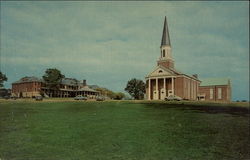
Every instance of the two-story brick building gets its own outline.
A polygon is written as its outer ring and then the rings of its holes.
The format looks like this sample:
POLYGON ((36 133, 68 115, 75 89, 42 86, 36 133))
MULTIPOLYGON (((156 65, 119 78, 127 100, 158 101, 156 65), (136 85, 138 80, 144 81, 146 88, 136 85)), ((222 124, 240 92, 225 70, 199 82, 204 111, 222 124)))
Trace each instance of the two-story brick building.
POLYGON ((41 89, 43 85, 43 80, 36 77, 32 76, 33 77, 24 77, 17 81, 13 83, 12 84, 12 94, 13 96, 22 97, 32 97, 40 95, 41 89))

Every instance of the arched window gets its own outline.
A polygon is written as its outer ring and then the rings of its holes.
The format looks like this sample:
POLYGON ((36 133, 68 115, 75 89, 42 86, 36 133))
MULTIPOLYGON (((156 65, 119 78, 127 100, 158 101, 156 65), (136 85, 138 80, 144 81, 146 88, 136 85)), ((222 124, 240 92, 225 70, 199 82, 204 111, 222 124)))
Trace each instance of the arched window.
POLYGON ((165 48, 163 51, 163 57, 165 57, 165 48))
POLYGON ((164 71, 160 70, 159 71, 158 73, 162 73, 164 71))

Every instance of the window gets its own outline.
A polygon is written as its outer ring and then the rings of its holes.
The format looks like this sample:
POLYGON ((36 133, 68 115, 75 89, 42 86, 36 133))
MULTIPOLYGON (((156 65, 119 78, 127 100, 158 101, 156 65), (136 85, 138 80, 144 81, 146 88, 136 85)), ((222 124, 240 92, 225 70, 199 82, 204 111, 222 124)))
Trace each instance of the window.
POLYGON ((213 99, 213 89, 211 87, 210 92, 210 99, 213 99))
POLYGON ((218 88, 218 99, 222 99, 222 89, 220 88, 218 88))
POLYGON ((162 73, 164 71, 160 70, 159 71, 158 73, 162 73))
POLYGON ((163 49, 163 57, 165 57, 165 49, 163 49))

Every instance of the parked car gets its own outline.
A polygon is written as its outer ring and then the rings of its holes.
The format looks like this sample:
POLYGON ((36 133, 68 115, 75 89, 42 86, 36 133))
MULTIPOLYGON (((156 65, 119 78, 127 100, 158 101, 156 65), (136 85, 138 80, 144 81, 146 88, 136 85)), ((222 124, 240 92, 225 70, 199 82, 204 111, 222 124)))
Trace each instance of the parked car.
POLYGON ((179 101, 184 100, 182 98, 175 95, 171 95, 167 97, 164 99, 167 101, 179 101))
POLYGON ((74 96, 74 100, 87 100, 87 97, 86 96, 78 95, 75 97, 74 96))
POLYGON ((10 96, 10 99, 16 100, 18 97, 14 96, 10 96))
POLYGON ((37 101, 42 101, 43 99, 43 97, 41 96, 36 96, 35 99, 37 101))
POLYGON ((11 97, 7 95, 3 97, 5 100, 6 98, 6 100, 11 98, 11 97))
POLYGON ((98 96, 96 99, 96 101, 104 101, 106 99, 102 96, 98 96))

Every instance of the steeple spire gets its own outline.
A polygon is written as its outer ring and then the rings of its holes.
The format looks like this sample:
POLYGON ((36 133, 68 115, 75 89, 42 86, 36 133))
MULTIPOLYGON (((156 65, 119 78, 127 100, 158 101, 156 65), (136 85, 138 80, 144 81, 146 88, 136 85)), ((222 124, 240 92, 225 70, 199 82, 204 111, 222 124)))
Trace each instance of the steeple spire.
POLYGON ((170 40, 168 26, 166 16, 165 17, 163 31, 161 45, 160 47, 161 51, 160 59, 157 61, 158 65, 161 65, 167 68, 174 68, 174 61, 172 57, 172 50, 170 40))
POLYGON ((169 34, 168 26, 166 16, 165 17, 164 24, 162 37, 161 46, 166 45, 171 46, 169 34))

